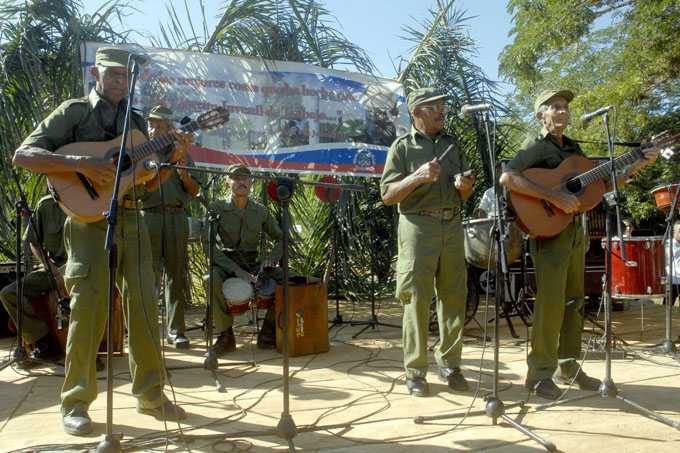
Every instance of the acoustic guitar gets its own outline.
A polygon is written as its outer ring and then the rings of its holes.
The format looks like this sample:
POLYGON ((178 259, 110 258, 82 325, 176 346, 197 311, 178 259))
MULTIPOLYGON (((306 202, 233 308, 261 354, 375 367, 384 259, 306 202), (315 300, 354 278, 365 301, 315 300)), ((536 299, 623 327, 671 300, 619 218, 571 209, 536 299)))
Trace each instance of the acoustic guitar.
MULTIPOLYGON (((521 172, 522 176, 541 186, 563 191, 577 197, 580 202, 580 213, 589 211, 600 203, 607 187, 604 181, 610 174, 609 161, 598 164, 583 156, 573 156, 562 161, 560 165, 554 169, 531 168, 521 172)), ((563 211, 548 201, 508 190, 508 199, 516 214, 516 220, 521 229, 533 238, 544 239, 556 236, 567 227, 576 214, 563 211)), ((644 150, 653 147, 665 147, 677 143, 680 134, 666 131, 654 137, 649 143, 615 158, 614 163, 616 170, 620 172, 627 166, 644 157, 644 150)))
MULTIPOLYGON (((48 175, 48 187, 60 206, 69 216, 83 223, 91 223, 99 221, 105 217, 113 191, 113 184, 103 186, 92 181, 80 173, 53 173, 48 175)), ((129 132, 119 191, 119 201, 132 186, 142 184, 155 177, 157 170, 148 162, 167 162, 173 151, 169 146, 176 141, 174 134, 166 134, 148 141, 141 131, 134 129, 129 132)), ((98 157, 108 159, 116 166, 122 135, 112 140, 97 142, 77 142, 66 145, 56 150, 56 154, 98 157)), ((229 120, 229 112, 220 106, 199 115, 196 119, 184 124, 176 130, 183 133, 192 133, 199 130, 205 131, 217 128, 229 120)))

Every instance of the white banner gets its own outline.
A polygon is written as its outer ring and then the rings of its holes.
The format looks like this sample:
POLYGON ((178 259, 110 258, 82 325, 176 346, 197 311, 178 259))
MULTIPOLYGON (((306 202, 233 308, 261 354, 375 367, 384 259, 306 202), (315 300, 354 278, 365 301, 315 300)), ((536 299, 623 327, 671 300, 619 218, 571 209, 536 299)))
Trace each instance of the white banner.
MULTIPOLYGON (((388 147, 396 137, 410 131, 410 122, 401 85, 393 80, 299 63, 274 61, 134 46, 122 46, 149 57, 151 62, 142 68, 135 95, 135 107, 147 113, 152 107, 161 104, 173 110, 177 120, 221 105, 230 111, 230 120, 224 128, 199 134, 190 153, 198 165, 222 167, 237 162, 243 163, 253 169, 280 172, 307 172, 311 173, 379 177, 383 169, 388 147)), ((81 50, 86 94, 96 82, 90 73, 97 48, 106 44, 87 42, 81 50)))

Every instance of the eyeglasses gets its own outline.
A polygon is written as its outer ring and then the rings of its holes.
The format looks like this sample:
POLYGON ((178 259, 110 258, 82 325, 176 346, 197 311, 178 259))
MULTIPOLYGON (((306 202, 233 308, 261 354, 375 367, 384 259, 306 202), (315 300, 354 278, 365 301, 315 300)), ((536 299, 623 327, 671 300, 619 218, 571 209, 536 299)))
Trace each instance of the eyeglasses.
POLYGON ((419 107, 420 110, 428 113, 439 112, 443 113, 444 114, 448 113, 450 110, 449 106, 443 104, 440 104, 436 105, 431 105, 419 107))

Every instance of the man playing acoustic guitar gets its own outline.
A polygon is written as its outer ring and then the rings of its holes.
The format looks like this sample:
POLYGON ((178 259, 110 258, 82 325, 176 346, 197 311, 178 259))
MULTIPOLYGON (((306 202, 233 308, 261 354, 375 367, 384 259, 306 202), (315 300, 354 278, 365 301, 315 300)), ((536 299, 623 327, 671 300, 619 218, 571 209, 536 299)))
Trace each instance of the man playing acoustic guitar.
MULTIPOLYGON (((115 47, 102 47, 97 50, 92 72, 97 84, 88 97, 65 101, 35 129, 15 152, 13 163, 41 174, 79 172, 96 187, 111 186, 115 171, 113 159, 54 153, 59 147, 76 142, 93 142, 110 140, 122 134, 129 75, 128 67, 129 52, 115 47)), ((85 435, 93 430, 87 409, 97 396, 95 358, 104 331, 107 312, 107 284, 108 274, 107 253, 104 247, 107 225, 106 219, 88 224, 68 216, 64 228, 64 239, 68 258, 64 279, 71 296, 71 316, 66 349, 65 378, 61 394, 61 406, 64 430, 71 435, 85 435)), ((183 409, 169 401, 163 393, 164 373, 160 352, 157 304, 154 297, 152 259, 147 228, 137 216, 134 190, 130 190, 122 202, 116 230, 118 249, 117 283, 122 294, 129 338, 129 363, 132 380, 132 392, 137 399, 137 411, 167 420, 181 419, 186 416, 183 409)), ((133 112, 130 127, 146 133, 146 126, 142 117, 133 112)), ((188 138, 178 135, 178 156, 185 154, 189 142, 188 138)), ((138 186, 137 193, 141 196, 142 189, 138 186)))
MULTIPOLYGON (((581 351, 581 340, 583 321, 582 311, 584 295, 585 237, 580 215, 575 215, 567 227, 554 237, 530 240, 530 250, 535 269, 537 291, 535 300, 530 352, 528 358, 528 371, 525 386, 543 398, 555 400, 561 396, 561 392, 551 378, 559 365, 560 370, 556 378, 563 382, 574 381, 581 389, 597 391, 601 383, 598 379, 587 376, 578 363, 581 351)), ((569 104, 575 95, 569 90, 546 90, 537 97, 534 104, 535 118, 542 123, 542 131, 539 137, 527 140, 501 176, 500 182, 512 192, 543 200, 562 211, 571 214, 581 212, 579 199, 566 191, 538 184, 521 173, 530 168, 554 169, 567 158, 584 155, 579 145, 563 134, 570 120, 569 104)), ((624 172, 624 177, 629 177, 642 167, 654 161, 659 151, 645 151, 645 159, 632 164, 624 172)))

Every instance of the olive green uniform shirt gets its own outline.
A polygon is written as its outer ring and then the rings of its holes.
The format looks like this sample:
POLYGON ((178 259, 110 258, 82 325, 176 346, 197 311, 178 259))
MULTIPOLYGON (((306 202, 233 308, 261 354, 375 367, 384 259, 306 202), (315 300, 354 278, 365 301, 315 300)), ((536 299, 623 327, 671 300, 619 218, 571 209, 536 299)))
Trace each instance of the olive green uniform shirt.
POLYGON ((283 236, 282 230, 265 206, 249 198, 245 209, 238 209, 230 200, 216 201, 211 204, 209 208, 218 214, 219 218, 217 226, 217 249, 223 253, 215 253, 215 263, 227 271, 234 272, 241 268, 249 272, 254 272, 253 266, 258 260, 260 241, 260 234, 263 230, 269 238, 275 242, 272 249, 271 256, 272 261, 276 262, 281 258, 282 252, 281 240, 283 236))
POLYGON ((519 152, 508 164, 507 169, 514 170, 520 172, 530 168, 535 168, 554 169, 564 160, 569 157, 576 155, 585 156, 578 144, 566 136, 563 136, 563 143, 561 147, 552 135, 542 133, 536 137, 528 137, 523 143, 519 152))
POLYGON ((414 172, 421 166, 437 157, 441 156, 450 145, 454 146, 441 163, 441 173, 437 181, 423 184, 414 189, 406 198, 399 203, 399 213, 404 214, 416 214, 424 210, 451 209, 460 209, 462 202, 459 192, 455 187, 455 175, 468 169, 462 152, 453 138, 443 132, 434 137, 430 137, 413 128, 411 132, 396 139, 389 149, 381 180, 381 194, 385 195, 388 185, 402 180, 414 172))
MULTIPOLYGON (((90 141, 105 141, 113 139, 123 132, 126 104, 122 100, 115 109, 93 89, 88 96, 65 101, 46 118, 39 125, 22 143, 23 146, 33 146, 45 149, 53 152, 62 146, 75 142, 90 141)), ((131 127, 141 130, 147 136, 145 120, 134 111, 132 115, 131 127)))

